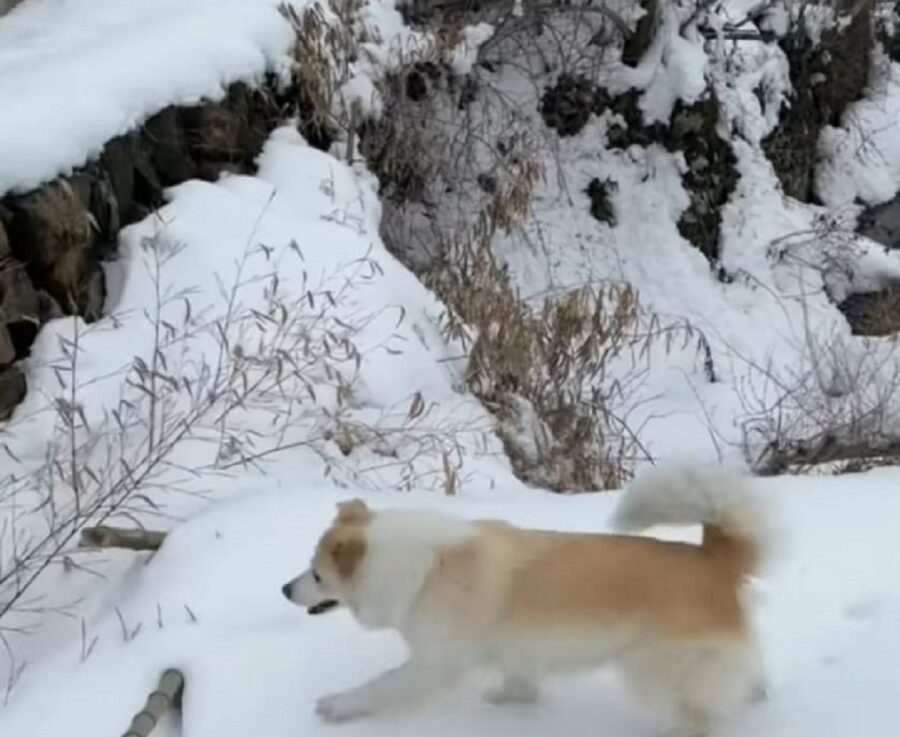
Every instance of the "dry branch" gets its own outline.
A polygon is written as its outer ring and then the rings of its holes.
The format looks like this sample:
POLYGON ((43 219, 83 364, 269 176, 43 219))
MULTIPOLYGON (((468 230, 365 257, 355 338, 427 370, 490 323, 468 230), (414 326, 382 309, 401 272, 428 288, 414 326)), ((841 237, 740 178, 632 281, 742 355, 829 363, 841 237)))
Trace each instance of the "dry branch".
POLYGON ((109 548, 120 548, 138 551, 150 550, 154 551, 159 549, 165 538, 166 533, 161 531, 122 528, 106 526, 87 527, 81 531, 80 546, 84 548, 104 549, 109 548))
POLYGON ((184 677, 180 671, 173 669, 167 669, 160 677, 156 690, 150 693, 143 709, 135 715, 130 726, 122 737, 147 737, 170 707, 179 705, 184 684, 184 677))
POLYGON ((900 457, 900 441, 894 438, 883 441, 855 442, 842 441, 830 434, 822 437, 805 441, 792 441, 785 444, 772 443, 761 456, 753 471, 759 476, 770 476, 782 474, 796 467, 808 468, 825 464, 838 463, 863 464, 867 462, 873 463, 883 459, 895 459, 900 457))

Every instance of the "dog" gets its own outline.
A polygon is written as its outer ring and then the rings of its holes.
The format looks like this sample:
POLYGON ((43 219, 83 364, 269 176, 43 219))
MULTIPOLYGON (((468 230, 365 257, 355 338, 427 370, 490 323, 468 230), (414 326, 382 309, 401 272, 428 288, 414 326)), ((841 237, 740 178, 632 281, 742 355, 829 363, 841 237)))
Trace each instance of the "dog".
POLYGON ((338 504, 336 518, 319 540, 309 569, 283 586, 282 595, 315 615, 346 606, 364 628, 398 630, 408 644, 410 655, 405 663, 354 689, 320 698, 316 710, 323 720, 338 722, 369 715, 425 697, 477 668, 489 667, 501 675, 500 685, 485 695, 493 703, 524 703, 536 700, 542 676, 615 663, 636 695, 669 711, 679 735, 704 735, 736 706, 764 694, 759 645, 745 599, 745 582, 757 573, 764 556, 768 530, 760 502, 747 479, 723 472, 679 471, 640 477, 624 492, 613 517, 618 533, 579 534, 518 528, 500 521, 466 521, 425 512, 374 510, 358 499, 338 504), (628 534, 658 525, 702 524, 702 542, 696 545, 628 534))

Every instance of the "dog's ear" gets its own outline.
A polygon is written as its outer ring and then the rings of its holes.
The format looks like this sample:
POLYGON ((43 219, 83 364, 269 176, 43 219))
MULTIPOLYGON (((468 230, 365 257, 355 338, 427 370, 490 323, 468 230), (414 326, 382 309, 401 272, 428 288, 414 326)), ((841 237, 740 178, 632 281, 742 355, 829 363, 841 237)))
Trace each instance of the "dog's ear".
POLYGON ((340 523, 353 524, 361 524, 369 521, 372 515, 371 511, 363 500, 357 498, 349 501, 343 502, 337 504, 337 520, 340 523))
POLYGON ((329 545, 328 553, 333 561, 338 574, 344 578, 350 578, 355 572, 365 552, 366 546, 364 538, 359 534, 338 537, 329 545))

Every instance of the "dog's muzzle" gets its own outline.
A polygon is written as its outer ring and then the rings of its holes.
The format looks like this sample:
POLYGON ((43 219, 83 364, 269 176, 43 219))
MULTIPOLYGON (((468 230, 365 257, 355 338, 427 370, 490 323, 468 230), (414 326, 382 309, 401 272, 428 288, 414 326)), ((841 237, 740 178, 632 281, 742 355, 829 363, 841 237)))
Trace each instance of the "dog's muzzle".
POLYGON ((333 599, 326 599, 308 608, 307 610, 309 615, 317 615, 325 613, 338 606, 338 601, 333 599))

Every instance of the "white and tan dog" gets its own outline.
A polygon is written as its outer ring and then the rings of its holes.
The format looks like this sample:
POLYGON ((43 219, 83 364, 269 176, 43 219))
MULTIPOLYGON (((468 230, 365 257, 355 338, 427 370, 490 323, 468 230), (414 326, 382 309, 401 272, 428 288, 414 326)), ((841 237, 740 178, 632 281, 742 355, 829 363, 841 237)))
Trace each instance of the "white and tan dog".
POLYGON ((356 688, 319 699, 317 712, 331 722, 364 716, 423 696, 482 666, 501 673, 503 685, 486 696, 494 702, 526 702, 536 699, 538 682, 544 675, 616 663, 637 694, 671 710, 683 734, 705 734, 713 722, 752 696, 762 683, 758 647, 742 595, 743 583, 758 570, 765 539, 764 517, 745 479, 725 474, 684 471, 647 477, 632 484, 620 502, 615 518, 620 529, 636 530, 659 524, 703 524, 702 544, 696 545, 628 535, 566 533, 521 529, 496 521, 469 522, 423 512, 377 511, 358 500, 338 504, 337 518, 319 541, 310 569, 283 587, 284 596, 314 614, 345 605, 365 628, 396 628, 407 641, 411 653, 406 663, 356 688))

